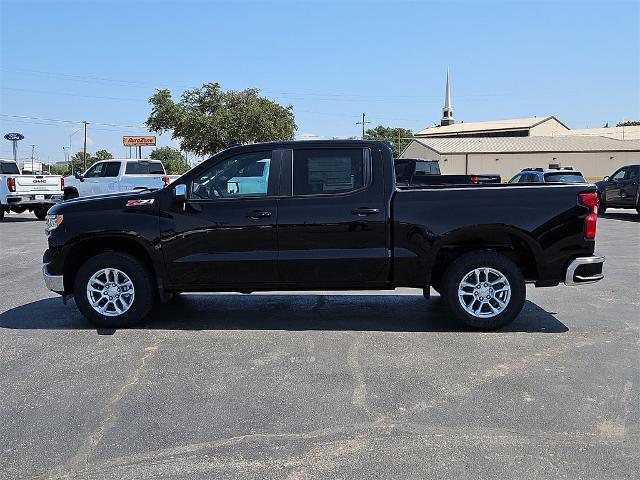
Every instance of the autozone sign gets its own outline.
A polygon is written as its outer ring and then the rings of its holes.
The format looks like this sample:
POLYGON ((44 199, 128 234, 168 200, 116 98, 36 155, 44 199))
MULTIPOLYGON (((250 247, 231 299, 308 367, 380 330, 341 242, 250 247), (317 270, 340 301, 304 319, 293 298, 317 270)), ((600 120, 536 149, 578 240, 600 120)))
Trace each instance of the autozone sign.
POLYGON ((145 145, 150 146, 156 146, 156 136, 123 136, 123 146, 141 146, 145 145))

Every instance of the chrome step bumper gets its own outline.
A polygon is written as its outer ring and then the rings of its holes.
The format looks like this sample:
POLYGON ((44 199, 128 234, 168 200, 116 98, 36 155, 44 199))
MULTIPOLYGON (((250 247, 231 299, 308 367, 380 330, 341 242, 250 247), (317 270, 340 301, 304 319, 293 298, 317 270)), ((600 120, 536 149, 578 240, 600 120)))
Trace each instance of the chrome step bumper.
POLYGON ((573 286, 594 283, 603 279, 602 267, 605 261, 605 256, 592 256, 590 257, 580 257, 573 260, 568 267, 566 273, 564 283, 568 286, 573 286))
POLYGON ((42 272, 45 285, 50 290, 57 293, 64 293, 64 283, 62 275, 50 275, 47 268, 49 263, 45 263, 42 268, 42 272))

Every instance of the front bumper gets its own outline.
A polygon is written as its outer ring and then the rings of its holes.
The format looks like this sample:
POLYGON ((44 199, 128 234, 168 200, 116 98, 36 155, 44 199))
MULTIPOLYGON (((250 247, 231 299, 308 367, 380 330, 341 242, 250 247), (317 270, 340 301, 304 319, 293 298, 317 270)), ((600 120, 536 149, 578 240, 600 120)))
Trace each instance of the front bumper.
POLYGON ((49 274, 48 269, 49 263, 44 263, 42 269, 43 276, 44 282, 47 288, 52 291, 57 293, 64 294, 64 280, 62 275, 53 275, 49 274))
POLYGON ((564 285, 571 286, 594 283, 603 279, 602 268, 605 261, 605 256, 592 256, 590 257, 580 257, 573 260, 567 268, 564 285))

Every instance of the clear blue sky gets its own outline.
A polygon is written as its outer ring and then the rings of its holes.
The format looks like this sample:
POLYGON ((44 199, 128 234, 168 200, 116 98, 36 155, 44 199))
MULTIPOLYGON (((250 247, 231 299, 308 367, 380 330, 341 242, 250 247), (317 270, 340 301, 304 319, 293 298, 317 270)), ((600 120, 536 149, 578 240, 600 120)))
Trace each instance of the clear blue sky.
MULTIPOLYGON (((2 133, 18 130, 27 137, 20 145, 20 157, 28 156, 31 144, 37 144, 36 155, 46 161, 61 161, 70 135, 79 125, 38 119, 85 120, 104 124, 141 125, 149 114, 148 98, 156 88, 169 87, 176 97, 187 87, 218 81, 226 89, 260 88, 265 95, 283 105, 294 105, 299 137, 307 133, 323 137, 359 135, 358 116, 365 111, 372 127, 379 124, 420 129, 440 120, 446 68, 450 66, 453 86, 452 99, 456 121, 474 121, 554 114, 572 128, 594 127, 640 117, 639 93, 640 31, 638 2, 482 2, 203 2, 98 2, 1 2, 0 120, 2 133), (17 119, 8 114, 38 118, 17 119)), ((142 134, 142 129, 91 124, 89 152, 104 148, 123 157, 122 134, 142 134)), ((0 157, 10 156, 10 143, 1 138, 0 157)), ((74 152, 81 148, 81 133, 72 136, 74 152)), ((160 145, 172 145, 169 134, 161 136, 160 145)))

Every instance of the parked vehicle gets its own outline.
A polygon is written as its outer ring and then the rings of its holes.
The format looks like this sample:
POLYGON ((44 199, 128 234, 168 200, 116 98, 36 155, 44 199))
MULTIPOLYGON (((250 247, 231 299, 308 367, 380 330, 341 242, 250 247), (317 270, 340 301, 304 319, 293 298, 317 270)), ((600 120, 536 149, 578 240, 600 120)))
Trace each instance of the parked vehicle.
POLYGON ((413 185, 439 185, 462 184, 497 183, 501 183, 501 175, 487 174, 455 175, 441 175, 438 160, 416 159, 395 159, 395 169, 396 181, 398 185, 408 186, 413 185))
POLYGON ((510 179, 508 183, 587 183, 587 182, 581 172, 574 170, 573 167, 541 168, 526 168, 510 179))
POLYGON ((165 186, 172 180, 166 173, 162 162, 157 160, 115 159, 110 159, 97 162, 92 165, 82 174, 66 177, 65 181, 64 198, 69 199, 87 196, 149 188, 157 189, 165 186))
POLYGON ((610 176, 606 176, 602 181, 596 183, 598 191, 599 201, 598 209, 599 213, 604 214, 607 208, 635 208, 638 214, 640 214, 639 184, 640 172, 640 165, 629 165, 620 168, 610 176))
POLYGON ((205 161, 163 189, 75 199, 54 206, 47 217, 48 248, 44 255, 43 275, 47 287, 67 299, 72 294, 81 313, 98 325, 123 326, 142 321, 149 313, 156 297, 164 301, 183 291, 234 291, 392 289, 399 287, 421 287, 428 299, 431 286, 440 293, 455 318, 470 326, 482 329, 496 328, 512 321, 524 306, 526 282, 541 287, 584 284, 601 280, 604 258, 594 255, 597 214, 595 185, 557 184, 547 186, 487 184, 442 186, 401 186, 394 183, 394 160, 387 144, 373 141, 314 141, 265 143, 230 148, 205 161), (261 178, 267 172, 266 182, 251 180, 251 188, 245 190, 241 178, 261 178))
POLYGON ((62 177, 53 175, 23 175, 15 161, 0 160, 0 221, 4 220, 5 213, 11 211, 18 213, 26 211, 34 212, 37 218, 41 220, 45 218, 47 210, 56 202, 61 201, 64 184, 62 177))

